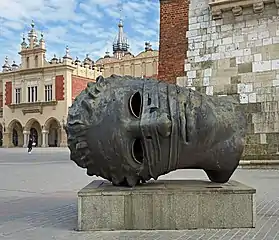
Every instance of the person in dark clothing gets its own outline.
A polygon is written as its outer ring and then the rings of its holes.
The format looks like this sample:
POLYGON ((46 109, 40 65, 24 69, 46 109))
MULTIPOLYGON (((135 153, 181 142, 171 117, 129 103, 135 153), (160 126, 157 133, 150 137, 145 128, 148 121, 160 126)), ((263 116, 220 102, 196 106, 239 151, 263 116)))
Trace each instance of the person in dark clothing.
POLYGON ((28 147, 28 153, 31 154, 32 149, 33 145, 33 141, 31 137, 29 138, 28 147))

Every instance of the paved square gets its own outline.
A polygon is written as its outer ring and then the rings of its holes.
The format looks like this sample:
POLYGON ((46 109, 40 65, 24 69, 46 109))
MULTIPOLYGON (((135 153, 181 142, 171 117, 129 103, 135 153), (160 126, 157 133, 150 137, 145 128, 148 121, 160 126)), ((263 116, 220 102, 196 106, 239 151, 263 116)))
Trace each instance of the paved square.
MULTIPOLYGON (((115 240, 142 239, 162 240, 179 239, 183 240, 190 239, 223 239, 279 239, 279 170, 237 170, 232 178, 257 189, 256 199, 257 203, 257 225, 255 229, 211 230, 171 231, 96 232, 89 232, 85 233, 75 231, 77 216, 77 191, 93 180, 93 177, 87 177, 84 170, 78 167, 69 160, 69 150, 61 148, 35 149, 30 156, 24 148, 6 149, 0 148, 0 239, 15 240, 38 240, 63 239, 68 240, 99 239, 115 240)), ((167 175, 162 178, 169 179, 193 178, 208 179, 202 171, 193 170, 180 170, 167 175)))

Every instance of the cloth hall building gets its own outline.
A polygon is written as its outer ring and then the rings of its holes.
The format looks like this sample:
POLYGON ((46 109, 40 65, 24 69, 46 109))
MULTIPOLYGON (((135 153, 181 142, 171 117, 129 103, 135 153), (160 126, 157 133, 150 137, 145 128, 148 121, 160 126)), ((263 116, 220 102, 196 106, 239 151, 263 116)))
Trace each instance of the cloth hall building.
POLYGON ((108 76, 112 74, 124 75, 143 76, 149 75, 155 77, 157 73, 158 55, 158 51, 152 50, 150 45, 146 43, 146 50, 134 57, 129 51, 129 46, 123 32, 123 24, 120 20, 119 27, 119 32, 113 45, 113 56, 106 55, 95 62, 90 59, 88 55, 82 60, 72 58, 68 46, 63 57, 59 58, 54 55, 50 61, 46 60, 45 54, 47 50, 45 41, 43 35, 39 36, 38 35, 33 21, 28 36, 28 40, 23 37, 20 50, 21 64, 12 63, 6 58, 0 74, 0 146, 7 147, 26 147, 30 136, 34 138, 37 146, 42 147, 67 147, 67 139, 64 127, 67 118, 68 108, 77 95, 84 89, 89 81, 94 81, 100 75, 108 76))

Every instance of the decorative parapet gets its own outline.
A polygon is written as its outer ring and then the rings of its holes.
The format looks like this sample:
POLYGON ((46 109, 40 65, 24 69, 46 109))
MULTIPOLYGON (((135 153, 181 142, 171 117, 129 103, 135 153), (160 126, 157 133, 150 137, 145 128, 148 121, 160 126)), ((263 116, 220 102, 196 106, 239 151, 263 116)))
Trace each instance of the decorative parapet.
POLYGON ((274 1, 276 5, 279 9, 279 0, 209 0, 209 5, 211 9, 213 19, 221 19, 222 17, 222 13, 228 11, 232 11, 235 16, 240 16, 242 13, 243 8, 249 7, 253 7, 253 9, 255 13, 259 13, 263 12, 265 4, 270 3, 274 3, 274 1))
POLYGON ((22 112, 24 115, 30 113, 38 113, 43 114, 43 108, 46 106, 55 106, 57 105, 57 101, 55 99, 54 101, 44 102, 35 102, 29 103, 11 104, 7 106, 14 112, 15 109, 19 109, 19 107, 22 111, 22 112))

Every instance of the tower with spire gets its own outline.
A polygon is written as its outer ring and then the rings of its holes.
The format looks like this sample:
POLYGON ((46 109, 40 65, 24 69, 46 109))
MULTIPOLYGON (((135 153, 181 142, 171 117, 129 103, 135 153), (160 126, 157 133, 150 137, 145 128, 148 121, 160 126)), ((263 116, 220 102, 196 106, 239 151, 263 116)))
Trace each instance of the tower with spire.
POLYGON ((123 21, 121 18, 118 25, 118 34, 114 41, 113 46, 113 54, 115 58, 120 59, 127 53, 129 52, 129 46, 127 38, 125 37, 123 25, 123 21))
POLYGON ((4 65, 2 67, 3 72, 7 72, 11 70, 11 67, 8 60, 8 58, 6 55, 4 65))
POLYGON ((43 33, 40 34, 40 38, 38 41, 38 35, 35 28, 35 24, 32 20, 31 27, 31 28, 28 34, 28 42, 27 42, 24 34, 22 38, 21 49, 22 50, 18 53, 21 55, 21 61, 23 70, 24 69, 28 68, 32 68, 43 67, 45 62, 45 56, 46 48, 43 33))

